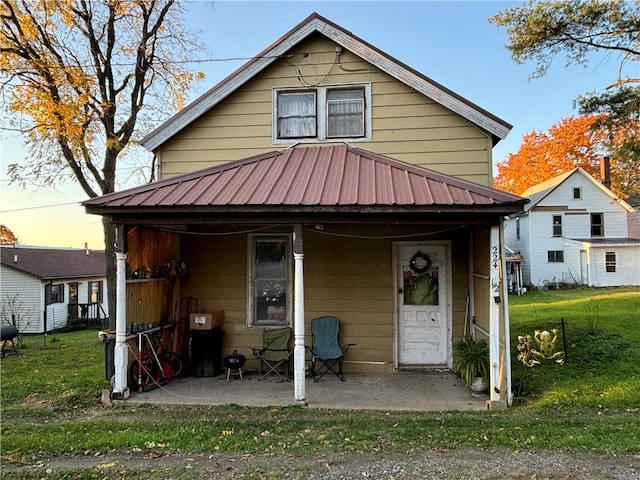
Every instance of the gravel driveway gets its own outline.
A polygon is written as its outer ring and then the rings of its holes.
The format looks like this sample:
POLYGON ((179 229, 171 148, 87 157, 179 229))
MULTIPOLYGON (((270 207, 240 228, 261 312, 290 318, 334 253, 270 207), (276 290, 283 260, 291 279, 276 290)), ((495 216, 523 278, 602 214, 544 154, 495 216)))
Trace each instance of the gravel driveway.
POLYGON ((2 464, 2 478, 37 479, 71 470, 89 470, 99 474, 99 478, 116 478, 255 479, 327 480, 370 479, 402 480, 429 479, 512 479, 640 480, 640 455, 608 456, 585 453, 558 453, 550 451, 534 451, 499 449, 482 450, 457 449, 444 451, 438 450, 405 454, 370 454, 336 453, 306 457, 275 455, 191 454, 123 452, 105 455, 88 452, 77 455, 33 460, 24 464, 2 464))

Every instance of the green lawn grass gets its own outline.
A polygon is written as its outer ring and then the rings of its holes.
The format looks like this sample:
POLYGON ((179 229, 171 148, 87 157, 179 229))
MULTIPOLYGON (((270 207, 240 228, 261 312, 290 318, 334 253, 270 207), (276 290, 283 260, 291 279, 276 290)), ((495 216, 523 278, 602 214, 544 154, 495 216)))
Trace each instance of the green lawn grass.
POLYGON ((458 412, 384 412, 310 410, 298 407, 276 408, 248 408, 233 406, 203 408, 101 407, 100 392, 109 386, 104 374, 104 350, 96 331, 85 331, 25 338, 18 357, 8 356, 0 361, 2 432, 2 462, 20 462, 35 456, 80 452, 143 451, 236 452, 271 454, 281 452, 303 455, 342 450, 357 452, 394 452, 425 451, 432 448, 493 447, 576 450, 619 454, 640 452, 640 289, 621 288, 611 289, 532 292, 520 297, 510 297, 512 347, 518 335, 533 334, 533 330, 560 327, 560 320, 565 318, 568 361, 563 366, 551 362, 527 369, 513 357, 514 406, 504 411, 458 412))
POLYGON ((564 319, 564 339, 566 343, 566 362, 563 366, 550 361, 529 369, 514 359, 512 367, 512 384, 517 403, 526 404, 534 408, 571 409, 576 407, 633 409, 640 407, 640 289, 624 288, 590 289, 534 291, 522 296, 510 298, 510 326, 513 347, 519 335, 533 335, 535 330, 559 329, 556 349, 564 349, 562 327, 564 319))

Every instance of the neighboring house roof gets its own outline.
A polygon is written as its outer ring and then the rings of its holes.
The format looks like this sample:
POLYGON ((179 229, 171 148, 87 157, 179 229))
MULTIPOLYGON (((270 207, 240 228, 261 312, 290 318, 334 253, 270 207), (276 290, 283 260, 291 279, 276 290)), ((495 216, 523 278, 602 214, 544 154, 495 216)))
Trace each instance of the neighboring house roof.
POLYGON ((627 198, 626 201, 628 204, 635 208, 640 208, 640 193, 636 193, 627 198))
POLYGON ((528 211, 532 209, 551 193, 562 185, 566 181, 575 175, 582 175, 603 191, 605 194, 618 203, 629 212, 635 211, 627 202, 617 196, 608 188, 588 174, 584 169, 579 167, 552 178, 546 181, 531 187, 520 195, 529 199, 530 203, 526 206, 525 211, 528 211))
POLYGON ((105 256, 104 251, 100 251, 80 249, 63 249, 28 247, 17 245, 4 245, 0 248, 2 268, 10 267, 44 280, 55 279, 106 276, 105 256))
POLYGON ((446 212, 519 212, 527 199, 348 145, 333 145, 317 147, 295 147, 254 156, 170 178, 165 180, 84 201, 87 211, 95 213, 159 213, 203 213, 226 212, 347 213, 446 212))
POLYGON ((152 151, 211 109, 240 87, 257 75, 296 45, 315 33, 319 33, 360 57, 374 66, 471 122, 492 135, 494 144, 506 137, 513 126, 394 58, 316 13, 312 13, 309 17, 255 57, 201 96, 177 114, 142 139, 140 143, 152 151))
POLYGON ((589 238, 569 238, 566 240, 571 240, 576 242, 587 243, 597 247, 602 247, 606 246, 608 247, 617 246, 621 247, 636 246, 640 246, 640 239, 636 238, 597 238, 591 237, 589 238))

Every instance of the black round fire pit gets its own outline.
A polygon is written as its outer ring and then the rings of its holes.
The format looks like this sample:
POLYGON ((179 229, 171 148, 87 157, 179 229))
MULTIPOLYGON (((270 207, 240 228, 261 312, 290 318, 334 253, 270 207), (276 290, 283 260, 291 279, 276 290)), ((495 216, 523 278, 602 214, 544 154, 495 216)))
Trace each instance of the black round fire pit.
POLYGON ((243 355, 238 353, 235 349, 233 353, 228 355, 223 358, 223 363, 227 370, 227 381, 229 381, 231 375, 239 376, 242 381, 242 369, 246 362, 246 357, 243 355))

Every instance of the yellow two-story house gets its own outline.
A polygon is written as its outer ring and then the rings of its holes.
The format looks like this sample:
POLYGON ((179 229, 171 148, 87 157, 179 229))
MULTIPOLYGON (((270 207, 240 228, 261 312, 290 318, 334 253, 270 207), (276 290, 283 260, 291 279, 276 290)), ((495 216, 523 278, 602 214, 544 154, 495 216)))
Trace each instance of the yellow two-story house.
MULTIPOLYGON (((521 210, 525 199, 492 189, 492 147, 509 133, 509 124, 321 16, 313 14, 141 141, 157 156, 160 181, 84 202, 88 212, 108 216, 118 230, 118 329, 115 350, 115 394, 128 388, 126 336, 137 308, 138 321, 153 309, 151 322, 175 322, 177 349, 185 349, 188 338, 188 310, 224 311, 224 351, 250 352, 250 347, 261 344, 264 329, 291 326, 294 333, 292 402, 305 403, 304 377, 307 366, 311 319, 328 315, 340 318, 340 342, 357 344, 344 358, 344 372, 389 373, 404 369, 452 369, 454 343, 465 334, 488 339, 491 348, 490 402, 510 403, 509 333, 502 236, 503 217, 521 210), (174 262, 181 266, 155 295, 154 308, 143 308, 154 288, 131 293, 139 285, 124 276, 127 267, 134 272, 174 262)), ((246 369, 258 368, 250 357, 246 369)))

